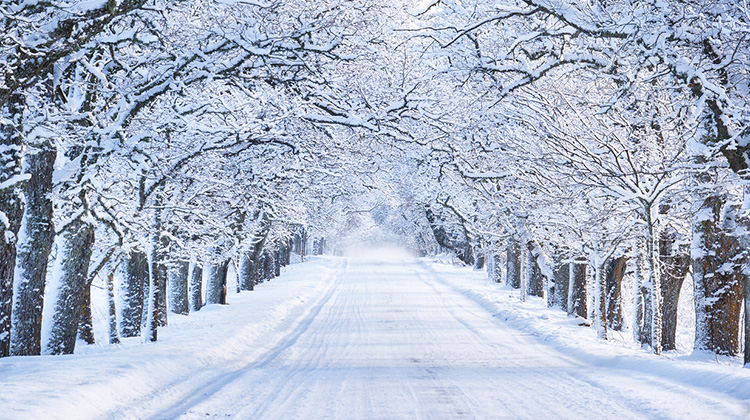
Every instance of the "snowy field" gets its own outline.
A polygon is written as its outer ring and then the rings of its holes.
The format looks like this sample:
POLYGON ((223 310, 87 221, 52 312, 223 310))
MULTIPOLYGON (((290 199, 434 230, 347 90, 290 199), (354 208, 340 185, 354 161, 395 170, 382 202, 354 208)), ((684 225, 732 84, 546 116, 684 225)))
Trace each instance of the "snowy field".
MULTIPOLYGON (((545 308, 538 298, 521 304, 516 291, 487 282, 485 273, 392 252, 352 257, 319 257, 286 268, 281 277, 259 286, 256 291, 228 295, 229 305, 207 307, 187 317, 170 314, 169 327, 160 330, 159 343, 142 344, 139 339, 126 340, 120 345, 78 346, 76 355, 0 358, 0 419, 193 419, 222 418, 253 419, 498 419, 750 419, 750 369, 742 369, 734 361, 701 354, 657 357, 624 341, 599 343, 592 328, 583 327, 559 311, 545 308)), ((99 342, 106 343, 103 318, 96 326, 99 342)))

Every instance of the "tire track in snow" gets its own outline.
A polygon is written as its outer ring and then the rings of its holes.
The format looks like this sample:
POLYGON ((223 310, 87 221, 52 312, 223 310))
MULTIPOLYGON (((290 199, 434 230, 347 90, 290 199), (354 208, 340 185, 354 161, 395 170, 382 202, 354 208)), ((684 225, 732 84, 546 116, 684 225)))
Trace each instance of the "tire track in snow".
MULTIPOLYGON (((236 367, 229 371, 216 374, 211 374, 217 367, 210 367, 206 369, 208 374, 203 373, 202 378, 191 386, 192 391, 188 392, 181 402, 168 408, 158 408, 158 414, 148 417, 152 420, 172 419, 186 413, 193 407, 225 388, 233 382, 243 377, 247 371, 256 369, 267 364, 293 345, 310 325, 312 321, 320 312, 327 302, 333 295, 348 265, 349 260, 345 260, 341 267, 335 281, 329 286, 325 295, 312 306, 304 317, 290 333, 286 334, 278 344, 257 359, 236 367)), ((163 392, 169 393, 181 381, 176 381, 167 387, 163 392)), ((289 319, 280 328, 288 329, 292 325, 293 319, 289 319)), ((155 400, 159 398, 159 394, 150 396, 155 400)))

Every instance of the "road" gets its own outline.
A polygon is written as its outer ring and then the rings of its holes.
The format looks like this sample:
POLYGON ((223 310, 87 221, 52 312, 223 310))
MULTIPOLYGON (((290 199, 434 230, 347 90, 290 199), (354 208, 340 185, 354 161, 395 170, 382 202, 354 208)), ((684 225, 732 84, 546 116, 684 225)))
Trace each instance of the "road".
POLYGON ((511 327, 440 278, 420 261, 407 258, 373 259, 350 259, 339 265, 338 272, 298 322, 287 323, 273 332, 276 344, 259 357, 236 368, 192 379, 192 385, 165 389, 151 395, 152 400, 179 401, 163 407, 151 401, 152 418, 204 419, 209 418, 263 419, 534 419, 747 418, 750 414, 746 402, 679 381, 672 381, 647 372, 633 371, 602 363, 594 366, 542 342, 536 337, 511 327))

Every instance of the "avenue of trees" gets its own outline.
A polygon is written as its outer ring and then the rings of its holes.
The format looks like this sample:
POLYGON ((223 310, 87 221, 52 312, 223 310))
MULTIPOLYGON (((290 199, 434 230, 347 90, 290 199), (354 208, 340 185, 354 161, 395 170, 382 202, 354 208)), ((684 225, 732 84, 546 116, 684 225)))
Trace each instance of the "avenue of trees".
POLYGON ((28 2, 11 0, 0 5, 3 32, 0 59, 0 356, 73 352, 77 337, 91 342, 90 287, 95 280, 107 284, 111 314, 110 340, 139 335, 154 341, 169 312, 184 314, 227 301, 227 272, 237 272, 239 289, 248 291, 306 252, 334 252, 345 245, 345 237, 367 235, 373 223, 423 255, 450 249, 464 263, 487 268, 493 278, 582 318, 589 319, 602 340, 623 329, 657 353, 675 349, 677 309, 684 282, 693 282, 696 349, 750 359, 750 254, 750 191, 747 180, 750 155, 750 10, 743 2, 684 0, 637 1, 509 0, 345 1, 125 0, 28 2), (42 342, 42 309, 53 308, 46 342, 42 342))

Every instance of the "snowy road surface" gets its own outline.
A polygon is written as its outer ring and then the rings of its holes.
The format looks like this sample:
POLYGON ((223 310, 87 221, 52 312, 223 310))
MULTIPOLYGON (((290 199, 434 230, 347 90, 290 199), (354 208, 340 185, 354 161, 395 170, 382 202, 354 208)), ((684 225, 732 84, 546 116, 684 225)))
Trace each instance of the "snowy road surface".
MULTIPOLYGON (((231 330, 253 319, 249 300, 236 304, 229 313, 211 309, 201 316, 212 320, 204 331, 217 330, 217 344, 206 338, 183 350, 191 335, 166 337, 166 344, 141 345, 62 358, 25 366, 44 379, 44 369, 52 369, 53 378, 67 368, 97 375, 125 376, 124 380, 101 379, 98 393, 88 388, 90 381, 71 379, 72 390, 36 401, 36 409, 5 410, 0 404, 0 418, 23 418, 27 415, 62 417, 76 413, 75 406, 84 407, 77 417, 110 418, 196 419, 219 418, 256 419, 449 419, 473 418, 582 419, 735 419, 750 418, 750 404, 741 391, 727 392, 712 389, 712 381, 743 379, 746 370, 735 367, 708 371, 704 385, 699 368, 684 361, 688 374, 671 374, 677 362, 646 356, 643 368, 615 357, 580 356, 566 351, 500 319, 485 306, 422 261, 392 257, 375 259, 327 259, 291 267, 297 272, 266 285, 282 291, 300 286, 298 301, 267 322, 261 319, 262 305, 280 305, 279 301, 257 301, 258 328, 239 336, 231 330), (152 381, 139 379, 138 358, 151 358, 152 381), (309 264, 328 274, 305 279, 302 268, 309 264), (304 282, 316 284, 303 290, 304 282), (99 405, 86 400, 100 398, 99 405), (64 405, 60 399, 73 398, 64 405)), ((10 373, 10 380, 0 379, 0 403, 24 404, 23 396, 1 396, 11 390, 14 373, 18 386, 32 386, 31 392, 44 392, 44 384, 26 385, 20 373, 26 363, 18 357, 7 366, 0 365, 0 375, 10 373)), ((65 385, 64 380, 57 376, 49 384, 65 385)), ((253 293, 263 293, 263 286, 253 293)))

